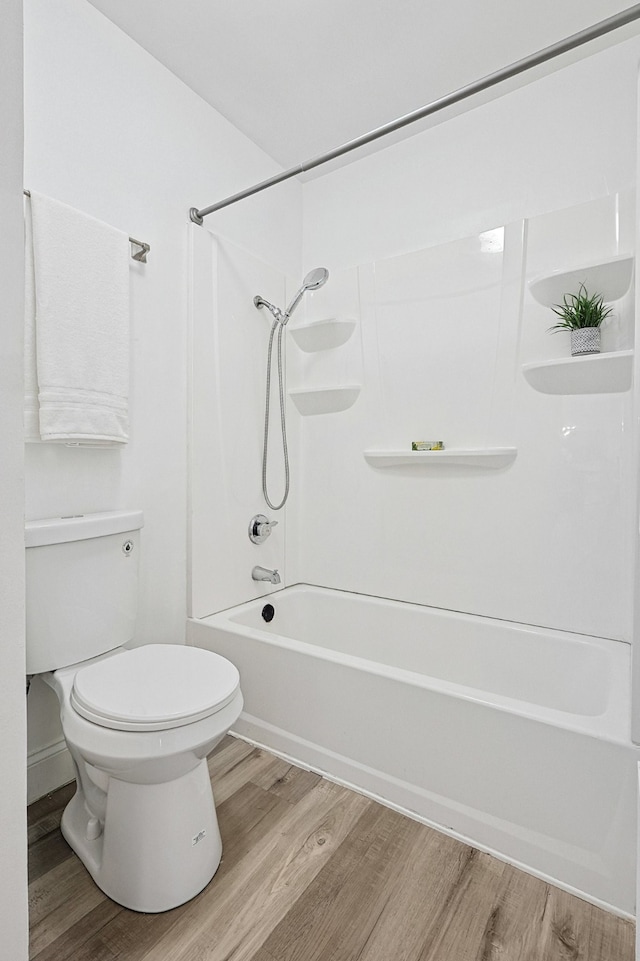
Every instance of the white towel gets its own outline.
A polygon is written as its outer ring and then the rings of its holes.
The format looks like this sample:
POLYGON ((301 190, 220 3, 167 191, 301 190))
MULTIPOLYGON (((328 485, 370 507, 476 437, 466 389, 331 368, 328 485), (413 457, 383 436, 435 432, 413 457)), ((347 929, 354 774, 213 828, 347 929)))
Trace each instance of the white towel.
POLYGON ((128 441, 129 331, 129 244, 128 235, 70 207, 32 192, 26 219, 25 363, 25 427, 27 438, 86 446, 119 445, 128 441))

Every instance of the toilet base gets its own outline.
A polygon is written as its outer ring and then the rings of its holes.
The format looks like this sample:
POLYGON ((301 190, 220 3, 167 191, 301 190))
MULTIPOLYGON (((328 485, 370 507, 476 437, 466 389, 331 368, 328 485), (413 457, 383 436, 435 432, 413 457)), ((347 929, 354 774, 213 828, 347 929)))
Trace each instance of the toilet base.
POLYGON ((191 771, 172 781, 152 784, 137 784, 109 777, 104 823, 98 822, 89 809, 81 785, 63 813, 61 828, 64 837, 84 864, 96 883, 108 897, 127 908, 144 913, 164 912, 188 901, 206 886, 216 872, 221 859, 222 847, 207 764, 203 758, 191 771))

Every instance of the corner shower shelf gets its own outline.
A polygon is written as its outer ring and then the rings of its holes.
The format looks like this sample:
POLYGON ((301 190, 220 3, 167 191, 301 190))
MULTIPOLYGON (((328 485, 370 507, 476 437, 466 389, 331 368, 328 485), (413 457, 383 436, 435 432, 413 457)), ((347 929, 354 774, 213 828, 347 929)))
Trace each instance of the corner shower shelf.
POLYGON ((301 415, 310 415, 338 412, 348 409, 354 404, 361 390, 360 386, 348 385, 335 387, 308 389, 295 389, 289 390, 289 394, 301 415))
POLYGON ((536 390, 542 393, 567 395, 574 394, 614 393, 627 391, 631 388, 634 350, 624 350, 577 357, 557 359, 524 365, 522 369, 525 379, 536 390))
POLYGON ((630 256, 619 256, 604 262, 594 263, 566 271, 556 271, 529 281, 529 290, 536 301, 547 308, 561 303, 564 294, 577 292, 580 284, 584 284, 588 292, 602 294, 604 301, 608 303, 622 298, 627 292, 630 286, 633 272, 634 258, 630 256))
POLYGON ((349 340, 355 328, 355 320, 342 320, 335 318, 328 318, 288 329, 298 347, 305 352, 316 352, 334 348, 341 346, 349 340))
POLYGON ((451 448, 440 451, 373 450, 364 450, 364 456, 368 463, 379 468, 402 466, 423 467, 452 466, 497 469, 507 466, 514 460, 517 454, 517 448, 505 447, 501 448, 477 448, 459 449, 451 448))

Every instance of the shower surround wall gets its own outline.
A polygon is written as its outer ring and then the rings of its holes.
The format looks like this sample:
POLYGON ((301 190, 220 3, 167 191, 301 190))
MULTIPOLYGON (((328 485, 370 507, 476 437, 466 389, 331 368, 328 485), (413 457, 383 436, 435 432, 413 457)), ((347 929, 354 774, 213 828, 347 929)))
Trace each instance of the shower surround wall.
MULTIPOLYGON (((477 235, 334 274, 335 290, 317 297, 333 297, 338 286, 360 289, 359 323, 351 341, 362 343, 362 371, 352 349, 350 369, 341 369, 343 347, 305 355, 290 342, 289 376, 310 389, 337 385, 331 367, 346 384, 361 384, 360 395, 348 410, 303 417, 297 454, 299 522, 305 527, 305 537, 292 536, 287 558, 290 583, 298 581, 585 634, 630 641, 633 501, 630 378, 621 392, 570 395, 540 393, 524 378, 523 365, 569 356, 569 335, 547 333, 555 315, 533 299, 528 283, 536 276, 633 253, 634 245, 634 192, 628 192, 487 231, 477 235), (487 456, 466 464, 451 463, 448 450, 425 461, 391 465, 373 455, 396 450, 409 454, 413 440, 443 440, 445 448, 486 451, 507 447, 513 451, 505 465, 487 456), (322 525, 305 523, 312 512, 326 520, 322 525)), ((633 289, 616 302, 616 316, 603 332, 603 350, 616 352, 633 346, 633 289)), ((337 304, 327 303, 326 315, 334 315, 337 304)))
MULTIPOLYGON (((568 335, 546 333, 554 315, 532 300, 526 284, 533 276, 635 251, 636 91, 640 41, 630 40, 305 185, 305 265, 325 260, 332 273, 357 274, 361 298, 359 319, 364 363, 362 391, 354 406, 344 413, 304 418, 296 460, 300 477, 299 514, 289 520, 287 551, 288 579, 630 641, 633 498, 630 393, 553 397, 536 392, 523 378, 522 364, 569 354, 568 335), (451 447, 514 446, 519 452, 510 468, 378 468, 365 462, 363 450, 407 447, 413 439, 441 439, 451 447), (491 230, 506 224, 504 251, 490 253, 491 230), (576 128, 598 131, 587 152, 575 134, 576 128), (309 515, 325 518, 322 525, 308 525, 309 515)), ((604 349, 633 345, 632 291, 622 305, 624 324, 610 333, 604 349)), ((302 359, 290 347, 290 374, 302 359)))
MULTIPOLYGON (((262 456, 267 352, 272 318, 268 311, 256 309, 252 300, 257 293, 276 305, 284 305, 289 294, 284 273, 235 245, 210 233, 206 227, 189 227, 191 278, 190 324, 192 337, 190 391, 190 488, 189 509, 190 571, 189 614, 199 618, 277 589, 268 582, 252 581, 251 572, 254 565, 278 570, 283 584, 286 578, 284 555, 287 507, 278 511, 269 510, 262 495, 262 456), (250 519, 261 512, 278 523, 264 543, 257 545, 251 542, 248 535, 250 519)), ((271 418, 267 479, 271 500, 279 504, 284 488, 283 456, 280 427, 276 349, 274 340, 272 367, 271 418)))
MULTIPOLYGON (((192 390, 191 611, 201 617, 271 590, 246 578, 252 563, 284 567, 287 583, 304 582, 626 641, 631 639, 632 520, 634 511, 630 392, 569 396, 540 394, 525 380, 522 365, 569 354, 568 335, 546 332, 555 316, 532 299, 527 283, 534 277, 635 251, 636 89, 640 43, 637 37, 601 52, 304 185, 304 267, 325 263, 331 273, 328 283, 303 305, 290 327, 333 317, 356 320, 356 330, 344 346, 305 354, 287 331, 292 496, 270 541, 256 549, 245 534, 250 515, 265 508, 259 489, 267 321, 251 305, 255 293, 282 302, 285 271, 268 272, 258 248, 214 238, 207 228, 192 228, 193 385, 192 390), (412 440, 434 439, 454 448, 517 448, 510 466, 381 467, 364 458, 365 450, 408 449, 412 440), (598 131, 586 152, 575 128, 598 131)), ((616 307, 618 317, 605 331, 604 350, 633 346, 633 288, 616 307)))
MULTIPOLYGON (((555 317, 531 297, 527 283, 536 276, 634 252, 636 91, 640 41, 633 38, 304 185, 304 267, 326 264, 331 273, 328 283, 301 307, 290 327, 333 317, 356 320, 356 330, 344 346, 305 354, 287 331, 292 496, 270 541, 256 549, 245 536, 250 515, 265 508, 259 489, 267 320, 251 306, 256 292, 281 303, 285 272, 264 273, 259 249, 214 238, 207 228, 192 228, 194 359, 192 405, 191 610, 200 617, 272 590, 248 581, 250 565, 285 567, 286 583, 304 582, 626 641, 631 639, 632 520, 634 511, 630 392, 571 396, 539 394, 525 379, 522 365, 569 354, 568 335, 546 333, 555 317), (412 440, 433 439, 455 448, 517 448, 513 463, 496 471, 487 466, 386 467, 365 460, 365 450, 408 449, 412 440), (588 152, 574 134, 576 126, 599 131, 588 152)), ((633 289, 616 307, 618 317, 605 334, 604 350, 633 346, 633 289)))
MULTIPOLYGON (((269 157, 84 0, 25 0, 25 185, 65 202, 152 244, 147 265, 131 263, 131 442, 122 450, 81 450, 51 445, 28 445, 26 452, 26 518, 134 507, 145 511, 137 642, 183 642, 186 604, 187 400, 187 278, 188 208, 280 171, 269 157)), ((292 182, 216 217, 216 230, 278 267, 282 274, 300 275, 301 185, 292 182)), ((61 739, 56 698, 36 680, 29 696, 30 793, 33 798, 68 780, 73 774, 61 739)), ((238 371, 236 385, 257 381, 263 362, 256 351, 238 371)))

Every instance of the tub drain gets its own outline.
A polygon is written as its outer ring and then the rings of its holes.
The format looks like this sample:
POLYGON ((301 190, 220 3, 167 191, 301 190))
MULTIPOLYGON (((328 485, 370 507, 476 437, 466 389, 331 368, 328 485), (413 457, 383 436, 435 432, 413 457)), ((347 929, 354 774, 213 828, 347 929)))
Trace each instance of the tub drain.
POLYGON ((275 608, 270 604, 266 604, 262 610, 262 617, 268 624, 274 618, 275 612, 275 608))

